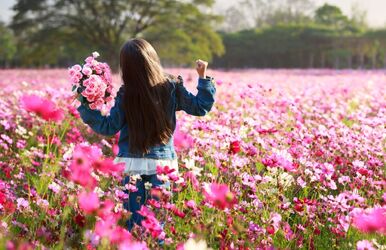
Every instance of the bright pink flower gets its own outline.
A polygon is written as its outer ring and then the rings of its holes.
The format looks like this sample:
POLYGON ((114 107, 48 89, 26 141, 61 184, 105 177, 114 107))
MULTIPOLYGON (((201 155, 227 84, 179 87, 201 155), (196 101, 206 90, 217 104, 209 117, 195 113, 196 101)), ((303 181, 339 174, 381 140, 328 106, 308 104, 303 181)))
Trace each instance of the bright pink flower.
POLYGON ((102 205, 97 212, 98 216, 103 219, 106 219, 113 214, 113 210, 115 206, 114 202, 112 200, 106 199, 108 200, 103 201, 102 205))
POLYGON ((64 114, 63 110, 57 108, 56 106, 51 100, 45 99, 36 95, 25 95, 21 97, 22 106, 23 105, 25 110, 27 111, 36 113, 39 116, 48 121, 54 121, 58 122, 62 120, 64 118, 64 114))
POLYGON ((160 239, 164 238, 163 230, 160 223, 159 222, 155 217, 154 213, 147 208, 147 207, 142 205, 140 211, 137 212, 144 217, 144 220, 142 220, 141 225, 151 234, 153 238, 157 238, 160 239))
POLYGON ((157 166, 156 171, 157 174, 160 175, 164 174, 167 175, 174 172, 176 170, 172 168, 171 168, 168 166, 157 166))
POLYGON ((139 211, 137 212, 144 217, 154 217, 155 215, 154 213, 145 206, 142 205, 139 211))
POLYGON ((131 241, 127 240, 129 241, 124 241, 124 242, 120 244, 118 250, 148 250, 148 248, 145 242, 141 242, 131 241))
POLYGON ((102 153, 100 149, 94 146, 78 145, 74 148, 73 158, 70 167, 70 174, 69 178, 75 182, 85 187, 92 189, 97 185, 96 179, 91 175, 92 171, 92 166, 95 161, 99 160, 102 155, 102 153))
POLYGON ((194 200, 188 200, 190 201, 185 201, 186 208, 187 207, 192 209, 196 209, 196 204, 194 200))
POLYGON ((110 216, 102 220, 97 221, 95 225, 95 233, 101 237, 103 238, 107 238, 111 243, 115 244, 119 244, 127 241, 132 239, 132 237, 129 231, 117 225, 117 222, 119 218, 116 216, 110 216))
POLYGON ((210 203, 214 206, 222 210, 226 208, 232 208, 235 203, 236 205, 237 201, 234 194, 229 190, 228 186, 224 184, 220 184, 212 183, 213 184, 206 185, 204 188, 204 195, 207 201, 210 203))
POLYGON ((97 210, 99 207, 99 199, 96 193, 92 192, 89 192, 89 193, 82 191, 78 196, 78 201, 80 209, 86 214, 90 214, 97 210))
POLYGON ((120 176, 124 170, 125 168, 125 164, 123 163, 114 163, 113 160, 109 159, 104 159, 102 160, 96 161, 93 163, 93 167, 97 170, 98 170, 106 174, 109 174, 115 176, 120 176))
POLYGON ((191 136, 182 132, 179 128, 179 126, 177 126, 175 130, 174 136, 174 145, 177 151, 180 151, 191 148, 193 145, 193 140, 191 136))
POLYGON ((386 208, 384 207, 377 207, 379 208, 374 208, 369 211, 362 211, 356 214, 354 214, 353 219, 353 225, 358 229, 363 232, 369 233, 373 233, 374 232, 382 234, 386 234, 386 208))
POLYGON ((189 172, 185 172, 184 177, 191 182, 193 187, 195 190, 199 190, 199 182, 196 176, 193 171, 187 171, 189 172))
POLYGON ((263 159, 262 162, 265 166, 270 167, 272 168, 277 167, 281 168, 289 172, 295 172, 296 170, 296 168, 294 164, 282 156, 275 154, 263 159))

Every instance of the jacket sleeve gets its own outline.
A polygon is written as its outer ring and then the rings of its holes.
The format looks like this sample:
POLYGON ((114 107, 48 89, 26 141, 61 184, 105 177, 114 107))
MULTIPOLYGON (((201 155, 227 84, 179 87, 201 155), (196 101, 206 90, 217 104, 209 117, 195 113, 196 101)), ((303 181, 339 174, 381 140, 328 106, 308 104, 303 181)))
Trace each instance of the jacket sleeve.
POLYGON ((116 135, 115 134, 120 131, 124 124, 125 120, 125 114, 121 106, 121 102, 123 98, 123 86, 119 90, 115 99, 115 105, 111 108, 109 116, 103 116, 100 111, 96 110, 92 110, 82 104, 77 109, 84 123, 88 124, 96 133, 108 136, 116 135))
POLYGON ((198 87, 197 85, 198 92, 196 96, 191 93, 183 86, 183 82, 180 76, 178 77, 180 82, 176 84, 177 111, 182 110, 191 115, 198 116, 203 116, 207 114, 211 109, 213 105, 215 100, 214 98, 216 91, 213 78, 209 77, 205 79, 199 78, 198 83, 198 87))

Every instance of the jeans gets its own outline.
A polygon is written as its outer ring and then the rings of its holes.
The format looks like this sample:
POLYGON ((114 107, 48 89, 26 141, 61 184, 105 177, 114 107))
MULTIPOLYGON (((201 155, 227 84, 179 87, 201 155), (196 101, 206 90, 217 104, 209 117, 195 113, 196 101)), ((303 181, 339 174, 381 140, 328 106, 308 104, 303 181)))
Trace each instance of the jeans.
MULTIPOLYGON (((131 212, 131 216, 127 223, 127 227, 130 232, 136 223, 139 227, 144 217, 137 213, 140 209, 142 205, 146 204, 147 199, 151 198, 156 199, 155 197, 150 197, 150 191, 145 189, 145 183, 151 183, 152 187, 167 187, 171 184, 162 182, 158 179, 156 174, 151 175, 141 175, 141 179, 136 181, 136 188, 139 189, 135 192, 129 192, 125 189, 125 193, 129 194, 129 198, 123 203, 123 208, 131 212)), ((130 176, 125 176, 122 181, 123 186, 124 185, 130 182, 130 176)))

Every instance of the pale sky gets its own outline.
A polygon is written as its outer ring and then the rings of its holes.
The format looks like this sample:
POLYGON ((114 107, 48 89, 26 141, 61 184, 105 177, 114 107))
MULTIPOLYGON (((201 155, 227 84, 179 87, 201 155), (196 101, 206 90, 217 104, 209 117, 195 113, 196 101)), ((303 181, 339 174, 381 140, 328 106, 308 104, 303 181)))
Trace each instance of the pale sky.
MULTIPOLYGON (((351 7, 356 4, 367 11, 367 15, 368 21, 371 26, 377 27, 381 27, 386 25, 386 0, 313 0, 317 6, 321 5, 326 2, 338 6, 342 9, 345 14, 350 15, 351 7)), ((0 0, 0 20, 7 22, 9 21, 12 15, 10 8, 15 2, 17 0, 0 0)), ((224 9, 238 2, 238 0, 216 0, 217 2, 215 6, 219 11, 224 9)))

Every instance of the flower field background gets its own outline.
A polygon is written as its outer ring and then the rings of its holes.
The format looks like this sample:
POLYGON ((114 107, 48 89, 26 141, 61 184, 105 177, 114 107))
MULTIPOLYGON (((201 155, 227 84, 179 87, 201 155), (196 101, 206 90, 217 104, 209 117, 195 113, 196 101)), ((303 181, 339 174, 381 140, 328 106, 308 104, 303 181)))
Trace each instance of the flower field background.
MULTIPOLYGON (((150 189, 153 198, 141 211, 145 219, 142 227, 138 227, 130 233, 125 230, 125 221, 130 215, 122 208, 122 202, 135 187, 135 182, 121 187, 122 166, 111 163, 117 150, 117 136, 103 137, 92 132, 81 120, 72 103, 71 87, 66 70, 0 70, 0 223, 1 248, 14 249, 158 249, 367 249, 386 249, 386 196, 385 161, 386 135, 386 75, 384 71, 278 70, 209 71, 217 82, 216 104, 206 117, 191 117, 182 112, 178 113, 178 127, 174 138, 179 157, 179 174, 167 168, 158 169, 160 179, 171 182, 171 189, 150 189)), ((168 69, 170 73, 181 74, 188 88, 195 93, 196 77, 193 71, 185 69, 168 69)), ((120 81, 116 74, 114 81, 117 85, 120 81)))

